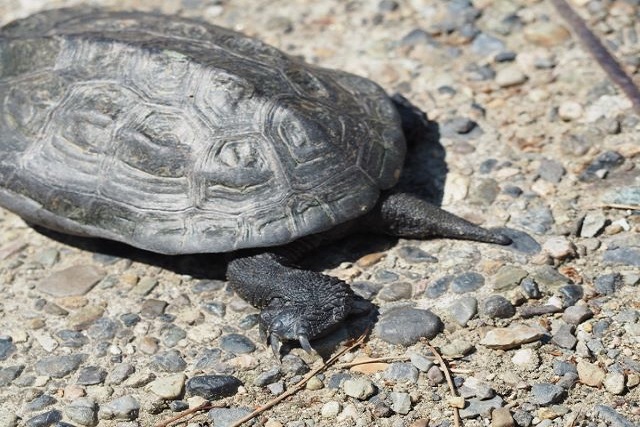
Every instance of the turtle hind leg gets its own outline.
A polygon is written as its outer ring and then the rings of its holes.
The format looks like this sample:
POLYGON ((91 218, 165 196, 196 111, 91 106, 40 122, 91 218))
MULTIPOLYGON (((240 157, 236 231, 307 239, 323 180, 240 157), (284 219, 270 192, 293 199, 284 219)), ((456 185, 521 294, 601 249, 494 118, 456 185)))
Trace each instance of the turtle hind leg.
POLYGON ((355 295, 346 283, 338 279, 315 272, 290 266, 286 257, 270 252, 256 254, 238 255, 230 261, 227 268, 227 277, 236 293, 255 307, 261 309, 259 322, 261 331, 267 336, 268 341, 278 358, 282 341, 298 341, 304 350, 312 352, 309 341, 321 337, 334 329, 348 316, 351 311, 355 295))
POLYGON ((369 215, 368 220, 369 226, 380 232, 394 236, 421 239, 435 237, 453 238, 505 245, 512 243, 511 239, 501 232, 480 227, 424 201, 410 194, 404 193, 385 193, 381 197, 377 205, 369 215))

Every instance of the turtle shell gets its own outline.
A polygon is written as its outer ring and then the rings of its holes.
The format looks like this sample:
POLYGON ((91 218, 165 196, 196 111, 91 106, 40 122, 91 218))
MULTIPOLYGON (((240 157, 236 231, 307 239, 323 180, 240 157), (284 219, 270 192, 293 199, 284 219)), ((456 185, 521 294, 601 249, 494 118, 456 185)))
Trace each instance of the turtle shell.
POLYGON ((152 14, 61 9, 41 13, 0 28, 0 204, 34 223, 67 233, 107 238, 166 254, 233 251, 242 248, 280 245, 362 215, 374 205, 381 189, 392 187, 398 179, 406 148, 398 113, 381 87, 362 77, 309 65, 257 40, 223 28, 191 20, 152 14))

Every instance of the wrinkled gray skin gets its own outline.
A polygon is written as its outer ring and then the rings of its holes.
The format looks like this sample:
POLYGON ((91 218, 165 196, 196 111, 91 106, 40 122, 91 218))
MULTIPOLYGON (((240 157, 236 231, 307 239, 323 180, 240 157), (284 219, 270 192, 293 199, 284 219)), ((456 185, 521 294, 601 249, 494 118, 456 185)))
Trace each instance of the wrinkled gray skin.
POLYGON ((343 235, 353 228, 405 237, 445 236, 505 244, 510 240, 497 232, 486 231, 409 195, 389 191, 398 180, 405 153, 405 131, 426 118, 401 97, 391 99, 376 83, 347 73, 308 65, 259 41, 219 27, 180 18, 149 14, 64 9, 44 12, 8 25, 0 30, 0 204, 34 224, 71 234, 107 238, 163 254, 231 252, 227 275, 237 293, 261 310, 261 326, 276 351, 283 340, 297 340, 310 352, 309 340, 325 335, 349 314, 354 299, 350 288, 341 280, 291 266, 307 251, 336 234, 343 235))

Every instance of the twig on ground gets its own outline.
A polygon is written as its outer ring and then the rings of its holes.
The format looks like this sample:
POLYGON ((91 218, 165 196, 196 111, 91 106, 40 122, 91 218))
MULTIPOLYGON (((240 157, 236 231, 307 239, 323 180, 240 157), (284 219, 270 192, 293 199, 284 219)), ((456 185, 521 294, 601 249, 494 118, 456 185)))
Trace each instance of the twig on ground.
POLYGON ((192 414, 202 411, 226 406, 225 404, 219 403, 214 405, 209 401, 207 401, 198 406, 184 411, 175 416, 168 419, 159 423, 155 424, 155 427, 166 427, 170 424, 180 420, 192 414))
POLYGON ((609 203, 599 205, 603 208, 621 209, 624 210, 640 210, 640 205, 625 204, 609 203))
POLYGON ((411 359, 405 356, 392 356, 389 357, 372 358, 345 363, 335 365, 336 368, 349 368, 360 365, 366 364, 379 363, 401 361, 406 361, 411 359))
MULTIPOLYGON (((426 344, 429 348, 435 357, 438 361, 446 379, 453 397, 457 397, 457 392, 450 373, 449 369, 444 360, 434 346, 427 342, 426 344)), ((455 427, 461 427, 461 421, 458 407, 453 407, 454 415, 454 423, 455 427)))

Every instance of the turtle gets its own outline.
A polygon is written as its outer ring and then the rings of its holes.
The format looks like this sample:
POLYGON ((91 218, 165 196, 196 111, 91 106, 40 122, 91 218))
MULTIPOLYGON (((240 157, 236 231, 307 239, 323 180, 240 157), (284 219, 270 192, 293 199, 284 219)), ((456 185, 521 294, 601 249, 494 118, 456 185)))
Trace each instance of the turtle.
POLYGON ((109 239, 161 254, 225 253, 228 258, 226 277, 236 293, 260 310, 259 327, 276 354, 283 342, 298 342, 304 350, 313 351, 310 341, 325 336, 343 322, 355 306, 355 293, 343 280, 299 267, 300 260, 321 244, 356 231, 417 239, 436 237, 464 239, 506 245, 512 240, 502 231, 482 228, 412 194, 394 189, 402 170, 408 139, 415 127, 428 122, 427 115, 399 94, 391 96, 375 82, 353 74, 314 66, 256 39, 228 29, 195 20, 152 13, 70 8, 44 11, 0 28, 0 205, 32 224, 66 234, 109 239))

